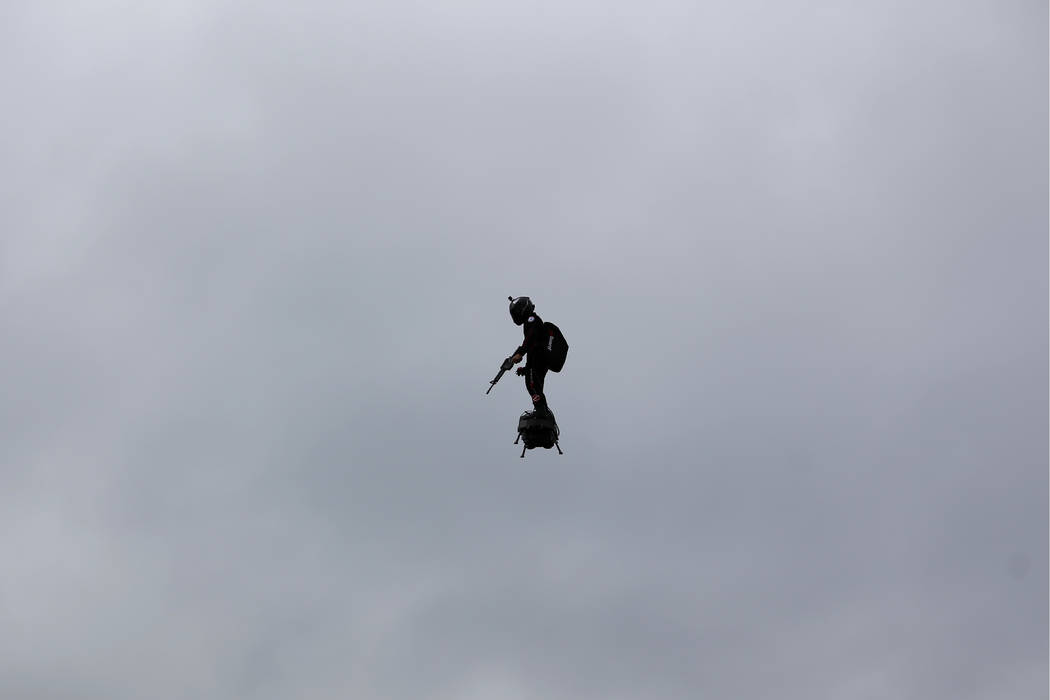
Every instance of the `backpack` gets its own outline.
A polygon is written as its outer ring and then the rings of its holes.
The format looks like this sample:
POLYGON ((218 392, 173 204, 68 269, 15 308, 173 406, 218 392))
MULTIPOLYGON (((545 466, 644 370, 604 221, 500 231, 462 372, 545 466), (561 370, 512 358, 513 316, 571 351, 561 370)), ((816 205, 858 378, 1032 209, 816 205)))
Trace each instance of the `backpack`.
POLYGON ((554 372, 560 372, 564 365, 566 359, 569 346, 564 336, 558 326, 550 322, 544 322, 544 331, 547 337, 545 344, 546 363, 549 369, 554 372))

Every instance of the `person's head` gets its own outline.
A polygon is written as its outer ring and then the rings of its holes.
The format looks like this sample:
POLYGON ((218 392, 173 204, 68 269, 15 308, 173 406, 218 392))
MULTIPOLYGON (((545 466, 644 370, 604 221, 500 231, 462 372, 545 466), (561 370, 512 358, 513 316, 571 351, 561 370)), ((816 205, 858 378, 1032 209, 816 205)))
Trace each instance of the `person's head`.
POLYGON ((511 317, 516 326, 524 324, 529 315, 534 312, 535 307, 531 300, 527 297, 508 297, 510 304, 509 308, 511 317))

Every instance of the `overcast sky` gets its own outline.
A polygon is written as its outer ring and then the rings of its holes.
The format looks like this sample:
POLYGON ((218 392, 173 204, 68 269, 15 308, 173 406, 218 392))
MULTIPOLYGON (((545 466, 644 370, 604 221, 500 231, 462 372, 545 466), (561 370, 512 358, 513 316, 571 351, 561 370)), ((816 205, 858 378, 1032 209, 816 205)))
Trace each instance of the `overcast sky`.
POLYGON ((0 5, 0 696, 14 700, 528 699, 1025 700, 1048 698, 1048 6, 1041 0, 793 0, 298 2, 207 0, 152 3, 11 1, 0 5), (518 414, 530 405, 520 379, 509 374, 485 397, 486 384, 521 337, 507 315, 507 295, 529 295, 572 345, 564 371, 546 382, 566 454, 534 449, 523 461, 512 443, 518 414))

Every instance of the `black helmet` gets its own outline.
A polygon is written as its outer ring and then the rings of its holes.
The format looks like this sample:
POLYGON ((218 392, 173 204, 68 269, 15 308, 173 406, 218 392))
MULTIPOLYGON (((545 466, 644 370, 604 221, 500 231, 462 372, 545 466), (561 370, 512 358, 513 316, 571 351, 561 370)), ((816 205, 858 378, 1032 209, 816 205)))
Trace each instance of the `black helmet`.
POLYGON ((531 300, 527 297, 508 297, 511 302, 509 308, 511 317, 516 325, 520 325, 524 324, 528 316, 534 311, 535 307, 531 300))

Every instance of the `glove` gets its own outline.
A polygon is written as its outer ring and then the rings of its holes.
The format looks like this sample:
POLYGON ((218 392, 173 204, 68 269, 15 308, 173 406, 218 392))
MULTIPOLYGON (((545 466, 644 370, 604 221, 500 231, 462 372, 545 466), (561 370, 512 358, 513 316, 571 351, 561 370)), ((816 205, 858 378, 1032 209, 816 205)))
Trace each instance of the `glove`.
POLYGON ((519 376, 523 376, 525 375, 527 371, 525 367, 521 367, 517 368, 516 373, 519 376))

